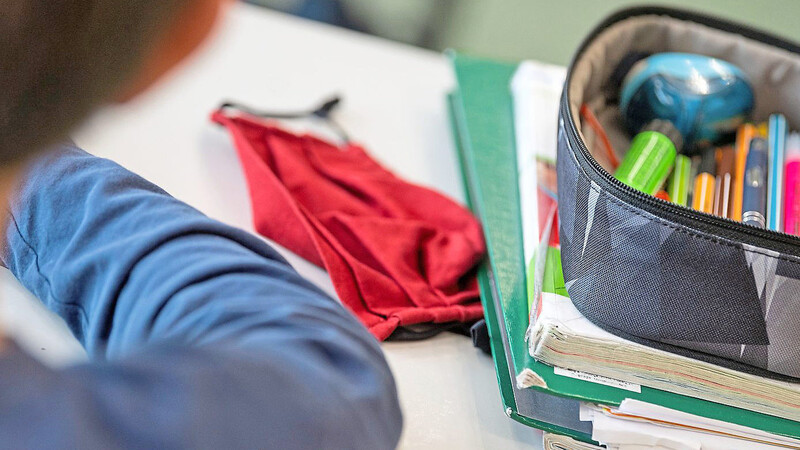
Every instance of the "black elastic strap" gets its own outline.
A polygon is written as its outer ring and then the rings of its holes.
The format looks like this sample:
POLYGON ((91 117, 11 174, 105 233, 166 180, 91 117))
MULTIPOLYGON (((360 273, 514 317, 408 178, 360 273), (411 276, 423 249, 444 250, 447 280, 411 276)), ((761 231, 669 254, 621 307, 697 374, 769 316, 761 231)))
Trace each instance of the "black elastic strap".
POLYGON ((465 336, 470 336, 470 329, 471 323, 451 322, 445 323, 424 323, 407 326, 401 326, 395 329, 385 341, 417 341, 431 338, 445 332, 449 332, 465 336))
POLYGON ((326 122, 343 142, 348 143, 350 140, 348 135, 343 129, 330 115, 342 101, 341 97, 335 96, 323 102, 323 103, 316 108, 311 110, 291 112, 259 111, 239 103, 228 101, 224 102, 219 108, 220 111, 229 109, 245 113, 249 115, 265 118, 278 119, 299 119, 311 117, 316 117, 326 122))

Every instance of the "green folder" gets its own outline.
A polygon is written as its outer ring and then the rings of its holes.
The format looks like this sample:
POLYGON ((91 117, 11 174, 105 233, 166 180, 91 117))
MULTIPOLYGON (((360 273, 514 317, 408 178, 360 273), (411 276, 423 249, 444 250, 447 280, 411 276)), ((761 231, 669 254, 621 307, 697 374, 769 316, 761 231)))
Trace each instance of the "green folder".
POLYGON ((701 416, 733 423, 800 439, 800 423, 768 415, 642 386, 640 393, 557 375, 552 367, 534 360, 528 353, 524 337, 528 324, 528 303, 522 240, 513 120, 513 105, 509 84, 517 65, 497 62, 451 53, 450 57, 458 86, 448 98, 454 134, 460 157, 469 205, 482 222, 487 245, 488 257, 479 274, 482 301, 490 334, 493 356, 505 410, 510 417, 527 425, 567 435, 590 443, 590 428, 565 418, 572 406, 562 404, 563 414, 551 417, 548 412, 532 411, 530 392, 545 394, 534 399, 534 403, 546 404, 551 396, 565 397, 575 402, 584 401, 615 406, 627 397, 701 416), (547 388, 516 389, 515 376, 526 368, 532 370, 545 381, 547 388))

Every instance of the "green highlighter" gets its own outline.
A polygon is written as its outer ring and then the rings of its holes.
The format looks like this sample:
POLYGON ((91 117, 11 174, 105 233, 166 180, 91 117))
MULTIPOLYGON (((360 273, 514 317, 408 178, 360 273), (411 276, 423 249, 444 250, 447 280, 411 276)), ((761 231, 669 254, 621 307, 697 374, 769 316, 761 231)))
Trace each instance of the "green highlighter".
POLYGON ((672 202, 684 206, 688 206, 688 199, 691 182, 692 163, 690 158, 684 155, 678 155, 675 160, 673 171, 668 183, 667 191, 672 202))
POLYGON ((671 122, 663 120, 653 120, 639 133, 633 139, 630 148, 615 172, 615 177, 622 182, 647 194, 654 195, 662 188, 669 175, 677 155, 677 150, 682 144, 682 138, 680 134, 671 122))

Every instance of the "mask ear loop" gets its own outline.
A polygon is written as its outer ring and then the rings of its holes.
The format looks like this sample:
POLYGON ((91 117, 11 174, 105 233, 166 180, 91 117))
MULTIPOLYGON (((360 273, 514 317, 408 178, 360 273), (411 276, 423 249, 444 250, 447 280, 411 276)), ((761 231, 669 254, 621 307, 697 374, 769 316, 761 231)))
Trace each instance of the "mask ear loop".
POLYGON ((324 121, 345 144, 351 143, 348 135, 344 130, 331 116, 332 112, 338 107, 342 100, 340 96, 335 96, 323 102, 323 103, 316 108, 311 110, 292 112, 259 111, 235 102, 226 101, 217 109, 222 112, 228 109, 241 112, 258 117, 272 119, 300 119, 310 117, 315 117, 324 121))

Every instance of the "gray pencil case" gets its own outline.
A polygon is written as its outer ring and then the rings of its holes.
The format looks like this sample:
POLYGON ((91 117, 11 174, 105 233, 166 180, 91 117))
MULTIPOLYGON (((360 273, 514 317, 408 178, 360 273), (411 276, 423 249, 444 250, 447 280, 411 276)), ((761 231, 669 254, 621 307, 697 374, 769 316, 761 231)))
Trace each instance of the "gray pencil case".
POLYGON ((610 173, 608 159, 588 148, 578 110, 586 102, 599 118, 617 148, 627 148, 629 141, 618 113, 613 70, 630 52, 688 52, 717 57, 744 69, 756 91, 755 121, 764 121, 772 111, 783 111, 791 128, 800 128, 800 47, 748 27, 684 11, 649 7, 624 10, 603 21, 582 43, 569 68, 560 106, 557 160, 561 249, 564 276, 571 300, 589 320, 612 333, 644 344, 747 372, 783 379, 800 378, 800 238, 709 215, 644 194, 617 181, 610 173))

